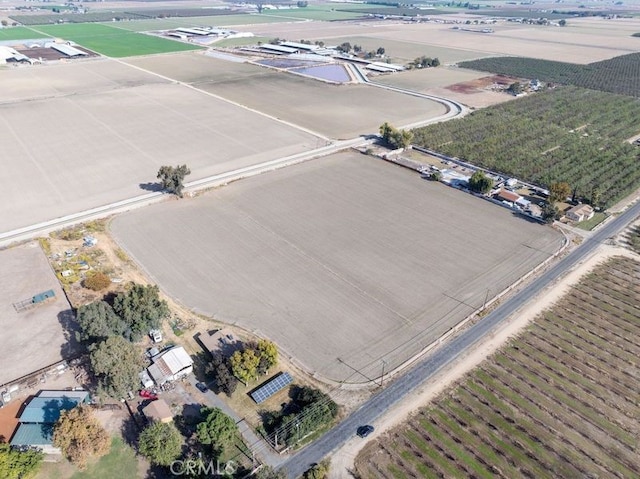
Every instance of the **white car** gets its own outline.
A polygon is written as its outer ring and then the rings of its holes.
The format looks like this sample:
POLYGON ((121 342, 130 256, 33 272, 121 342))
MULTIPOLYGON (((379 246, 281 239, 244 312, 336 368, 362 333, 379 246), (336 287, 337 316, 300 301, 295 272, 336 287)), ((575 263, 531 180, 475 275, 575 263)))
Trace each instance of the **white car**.
POLYGON ((149 334, 154 343, 158 343, 162 341, 162 334, 161 330, 157 329, 153 329, 155 330, 150 330, 149 334))

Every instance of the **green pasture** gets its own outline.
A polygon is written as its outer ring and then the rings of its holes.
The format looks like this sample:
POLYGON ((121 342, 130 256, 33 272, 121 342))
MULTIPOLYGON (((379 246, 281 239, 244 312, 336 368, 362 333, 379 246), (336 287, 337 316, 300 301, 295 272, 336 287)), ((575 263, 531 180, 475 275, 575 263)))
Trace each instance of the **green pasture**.
POLYGON ((34 30, 56 37, 71 41, 103 55, 113 57, 125 57, 193 50, 200 49, 200 47, 163 38, 149 36, 101 24, 66 24, 62 25, 41 26, 34 30))
POLYGON ((29 39, 41 38, 42 35, 28 28, 22 27, 10 27, 8 28, 0 28, 0 41, 20 40, 29 39))

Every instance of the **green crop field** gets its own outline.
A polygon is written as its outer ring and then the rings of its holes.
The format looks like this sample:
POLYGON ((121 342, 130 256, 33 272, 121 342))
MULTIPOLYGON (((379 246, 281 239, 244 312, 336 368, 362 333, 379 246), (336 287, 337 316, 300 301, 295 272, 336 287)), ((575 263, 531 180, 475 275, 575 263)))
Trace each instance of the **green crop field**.
POLYGON ((623 257, 617 257, 598 267, 550 310, 538 317, 533 325, 517 339, 484 362, 456 387, 443 395, 433 406, 421 411, 406 424, 392 431, 384 438, 367 446, 355 461, 359 478, 391 477, 396 478, 515 478, 640 477, 640 427, 637 422, 640 412, 640 366, 638 359, 640 352, 640 263, 623 257))
POLYGON ((73 41, 80 45, 103 55, 113 57, 125 57, 192 50, 200 49, 200 47, 163 38, 150 36, 100 24, 65 24, 61 25, 41 26, 33 29, 49 35, 73 41))
POLYGON ((585 88, 633 96, 640 97, 640 53, 633 53, 586 65, 581 65, 563 62, 517 57, 495 57, 475 60, 459 63, 460 67, 518 77, 579 86, 585 88))
POLYGON ((476 165, 546 187, 557 181, 566 181, 576 192, 576 197, 591 201, 593 196, 600 196, 593 201, 601 206, 608 206, 640 186, 640 149, 624 140, 640 133, 640 104, 625 96, 574 87, 563 87, 534 94, 499 105, 476 111, 462 119, 445 122, 414 130, 414 144, 454 157, 458 157, 476 165))
POLYGON ((28 28, 22 27, 14 27, 10 28, 0 28, 0 41, 21 40, 30 39, 34 39, 42 37, 42 35, 28 28))

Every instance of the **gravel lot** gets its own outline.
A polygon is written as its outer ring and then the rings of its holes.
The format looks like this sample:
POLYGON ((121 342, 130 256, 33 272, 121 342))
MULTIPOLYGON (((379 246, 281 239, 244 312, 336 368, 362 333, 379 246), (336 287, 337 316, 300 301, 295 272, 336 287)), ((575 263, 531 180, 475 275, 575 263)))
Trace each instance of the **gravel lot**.
POLYGON ((16 379, 68 357, 75 352, 75 341, 72 333, 66 328, 73 317, 70 306, 47 260, 38 243, 31 243, 0 251, 0 328, 2 332, 0 339, 0 384, 16 379), (28 299, 47 290, 55 290, 55 300, 46 302, 34 308, 18 313, 12 304, 28 299), (71 334, 71 343, 66 339, 71 334))
POLYGON ((157 170, 163 165, 187 164, 192 172, 189 181, 309 150, 319 145, 315 136, 194 89, 110 60, 94 60, 80 64, 0 70, 0 142, 3 146, 3 165, 5 174, 12 179, 0 193, 0 233, 146 193, 140 184, 155 183, 157 170))
POLYGON ((380 375, 383 358, 389 370, 438 338, 484 302, 485 298, 500 292, 558 249, 563 239, 555 230, 514 217, 508 210, 447 187, 422 180, 417 174, 358 153, 346 152, 240 181, 194 199, 156 205, 115 218, 111 228, 115 237, 167 293, 194 310, 255 331, 276 341, 283 350, 320 375, 341 381, 359 382, 380 375))

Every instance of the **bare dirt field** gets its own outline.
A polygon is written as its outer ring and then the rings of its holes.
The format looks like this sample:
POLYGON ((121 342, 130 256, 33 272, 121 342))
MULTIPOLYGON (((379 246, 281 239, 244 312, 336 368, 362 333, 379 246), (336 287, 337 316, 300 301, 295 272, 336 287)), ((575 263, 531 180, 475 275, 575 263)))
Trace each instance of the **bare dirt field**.
POLYGON ((385 55, 391 58, 392 62, 406 63, 422 56, 435 57, 439 58, 442 64, 451 64, 468 60, 482 58, 489 55, 482 52, 438 46, 427 45, 420 43, 409 41, 397 41, 390 38, 381 39, 374 36, 346 36, 342 37, 332 37, 325 40, 324 41, 333 45, 339 45, 347 41, 352 45, 358 45, 362 47, 363 51, 375 51, 380 47, 385 48, 385 55))
POLYGON ((340 381, 363 382, 379 375, 383 358, 391 369, 428 345, 496 294, 555 252, 563 242, 560 234, 550 228, 518 219, 505 209, 439 184, 429 183, 409 171, 354 152, 346 152, 249 179, 210 192, 198 198, 157 205, 116 218, 111 225, 115 238, 167 293, 186 306, 218 320, 239 325, 275 340, 283 350, 320 375, 340 381))
POLYGON ((372 81, 379 83, 405 88, 454 100, 472 108, 481 108, 511 100, 516 97, 505 93, 494 91, 490 89, 495 80, 494 76, 487 76, 487 72, 478 72, 471 70, 443 66, 441 67, 407 71, 395 74, 380 75, 371 77, 372 81))
POLYGON ((391 85, 423 92, 429 92, 432 88, 441 87, 446 87, 455 84, 479 79, 487 76, 487 72, 482 72, 454 67, 441 66, 436 68, 413 69, 397 73, 372 76, 371 80, 379 83, 391 85))
POLYGON ((0 384, 13 380, 72 356, 76 351, 71 322, 73 318, 70 306, 51 268, 45 255, 37 242, 34 242, 0 251, 0 297, 0 329, 2 333, 0 337, 0 384), (35 307, 18 313, 13 305, 49 290, 55 291, 55 298, 35 307))
POLYGON ((240 64, 203 56, 197 60, 189 58, 186 71, 182 71, 182 57, 177 55, 160 56, 137 60, 130 60, 131 63, 170 77, 174 75, 195 79, 194 86, 246 106, 336 139, 346 139, 377 132, 381 124, 387 121, 399 127, 444 114, 446 108, 435 102, 361 84, 335 85, 252 65, 240 64))
POLYGON ((570 19, 568 27, 534 26, 505 23, 493 26, 495 33, 488 34, 458 30, 454 30, 452 25, 431 23, 409 24, 398 22, 341 22, 337 23, 317 22, 256 25, 237 28, 250 31, 257 35, 284 38, 295 41, 300 39, 315 40, 322 40, 329 43, 336 39, 367 37, 375 39, 384 46, 384 40, 420 45, 425 55, 429 56, 429 46, 462 50, 487 55, 511 55, 579 63, 583 64, 606 59, 625 54, 640 51, 640 46, 629 37, 634 26, 612 20, 606 21, 606 26, 596 30, 590 26, 573 28, 572 23, 582 25, 578 19, 570 19), (615 33, 619 25, 630 30, 623 35, 615 33))
POLYGON ((110 60, 94 61, 58 67, 33 67, 0 72, 0 82, 9 88, 2 88, 0 94, 0 142, 4 146, 4 172, 13 179, 0 193, 0 231, 5 231, 146 193, 140 186, 155 182, 158 169, 163 165, 187 164, 192 171, 189 181, 305 151, 317 147, 317 139, 314 135, 185 85, 160 79, 156 76, 110 60))

